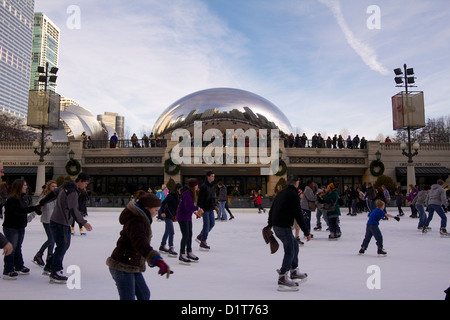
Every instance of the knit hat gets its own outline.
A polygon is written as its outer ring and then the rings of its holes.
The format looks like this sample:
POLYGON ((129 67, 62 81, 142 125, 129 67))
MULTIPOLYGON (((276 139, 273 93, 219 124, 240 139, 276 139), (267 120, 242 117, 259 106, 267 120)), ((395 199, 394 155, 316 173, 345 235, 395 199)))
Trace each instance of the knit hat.
POLYGON ((142 208, 148 208, 161 207, 161 200, 155 195, 151 193, 146 193, 148 194, 143 195, 137 200, 137 204, 142 208))
POLYGON ((89 174, 82 172, 77 176, 77 177, 75 181, 77 182, 81 180, 84 181, 89 181, 90 179, 90 178, 89 174))
POLYGON ((329 187, 331 191, 336 190, 336 185, 335 187, 334 183, 331 183, 327 186, 329 187))
POLYGON ((188 182, 188 187, 192 188, 196 186, 197 184, 198 186, 198 180, 196 179, 189 179, 188 182))

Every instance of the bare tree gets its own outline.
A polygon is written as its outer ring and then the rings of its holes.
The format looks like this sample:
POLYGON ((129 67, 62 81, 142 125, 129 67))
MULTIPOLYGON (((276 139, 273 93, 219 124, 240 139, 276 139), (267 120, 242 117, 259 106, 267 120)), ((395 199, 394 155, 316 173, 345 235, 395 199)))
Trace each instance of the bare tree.
MULTIPOLYGON (((428 118, 426 122, 426 127, 411 131, 411 138, 415 141, 422 143, 450 143, 450 115, 434 118, 428 118)), ((407 130, 398 130, 394 139, 394 141, 398 142, 407 141, 407 130)))
POLYGON ((30 127, 26 125, 26 120, 2 111, 0 111, 0 124, 1 122, 0 131, 0 142, 5 141, 12 142, 21 141, 32 141, 40 136, 40 130, 35 129, 30 127))

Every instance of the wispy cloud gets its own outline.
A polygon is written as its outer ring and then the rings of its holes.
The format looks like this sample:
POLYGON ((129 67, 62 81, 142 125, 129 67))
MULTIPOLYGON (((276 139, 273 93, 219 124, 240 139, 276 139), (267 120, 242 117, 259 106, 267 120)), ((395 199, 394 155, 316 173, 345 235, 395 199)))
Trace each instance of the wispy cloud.
POLYGON ((325 5, 330 8, 336 20, 348 43, 353 50, 360 56, 364 63, 368 66, 373 70, 385 75, 389 74, 389 72, 377 59, 377 55, 374 49, 365 43, 355 37, 355 36, 348 26, 342 12, 340 2, 337 0, 317 0, 321 3, 325 5))

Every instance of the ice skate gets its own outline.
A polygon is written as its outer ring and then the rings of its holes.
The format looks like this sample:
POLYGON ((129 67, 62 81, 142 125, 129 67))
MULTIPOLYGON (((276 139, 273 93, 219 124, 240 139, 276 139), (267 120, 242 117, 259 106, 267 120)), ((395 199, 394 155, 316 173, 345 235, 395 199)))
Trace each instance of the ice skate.
POLYGON ((304 241, 303 243, 299 237, 296 237, 296 240, 299 246, 300 247, 304 246, 304 241))
POLYGON ((179 263, 183 265, 190 265, 190 264, 192 261, 188 258, 187 258, 186 254, 180 254, 179 259, 179 263))
POLYGON ((21 270, 18 271, 18 274, 21 275, 29 275, 30 273, 30 269, 24 266, 21 270))
POLYGON ((53 272, 51 272, 49 276, 50 282, 51 283, 62 284, 66 284, 68 278, 65 276, 63 274, 62 269, 61 271, 53 272))
POLYGON ((188 252, 187 257, 190 260, 192 261, 190 262, 197 263, 199 262, 199 258, 192 253, 193 252, 188 252))
POLYGON ((363 255, 365 252, 366 248, 362 247, 361 248, 359 251, 359 255, 363 255))
POLYGON ((170 258, 171 257, 177 257, 178 255, 177 251, 176 253, 173 246, 171 246, 167 252, 170 258))
POLYGON ((388 254, 382 249, 384 248, 378 248, 377 252, 378 256, 383 257, 384 257, 388 254))
POLYGON ((446 228, 442 228, 441 227, 440 232, 441 237, 450 237, 450 233, 447 232, 446 228))
POLYGON ((159 250, 158 250, 160 253, 167 254, 169 253, 169 249, 167 249, 164 245, 160 245, 159 250))
POLYGON ((328 238, 329 241, 336 241, 338 240, 338 236, 336 235, 337 234, 333 232, 332 234, 331 232, 328 238))
POLYGON ((3 279, 6 280, 16 280, 18 277, 18 273, 14 271, 12 272, 10 272, 6 274, 3 274, 3 279))
POLYGON ((207 245, 206 241, 201 241, 200 246, 200 250, 205 251, 209 251, 210 249, 211 248, 207 245))
POLYGON ((44 267, 45 264, 42 258, 42 254, 38 253, 34 256, 34 257, 32 261, 34 263, 41 267, 44 267))
POLYGON ((286 292, 293 291, 297 291, 299 290, 299 286, 298 283, 291 280, 288 275, 289 272, 287 272, 283 274, 281 274, 280 270, 277 270, 278 276, 278 291, 286 292))
POLYGON ((308 281, 307 280, 307 273, 301 273, 298 269, 294 269, 290 270, 290 276, 291 280, 296 281, 296 280, 302 282, 308 281))

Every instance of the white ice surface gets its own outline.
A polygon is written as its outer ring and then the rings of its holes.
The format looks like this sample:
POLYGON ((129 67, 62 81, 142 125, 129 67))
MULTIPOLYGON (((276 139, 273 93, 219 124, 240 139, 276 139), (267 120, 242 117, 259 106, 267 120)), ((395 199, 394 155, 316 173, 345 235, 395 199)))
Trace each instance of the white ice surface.
MULTIPOLYGON (((258 214, 253 209, 232 209, 236 219, 228 222, 217 222, 209 237, 210 252, 200 251, 197 242, 193 243, 194 252, 200 259, 199 263, 188 266, 180 265, 177 258, 163 257, 175 273, 168 279, 157 274, 158 268, 147 268, 144 275, 151 292, 151 299, 210 300, 342 299, 433 299, 442 300, 445 296, 444 290, 450 286, 450 238, 440 238, 439 233, 440 218, 436 214, 431 223, 432 231, 424 235, 417 231, 418 220, 409 218, 409 212, 398 222, 392 219, 380 223, 387 257, 377 257, 374 238, 364 256, 357 255, 365 232, 366 214, 359 214, 355 217, 345 215, 345 208, 341 219, 342 237, 337 241, 328 241, 328 231, 313 232, 315 238, 301 247, 299 257, 301 272, 308 272, 308 281, 300 285, 300 290, 296 292, 278 292, 276 268, 280 268, 283 255, 282 247, 274 254, 270 254, 269 246, 264 243, 261 231, 267 221, 267 214, 258 214), (375 275, 367 269, 373 265, 379 266, 381 289, 368 289, 367 280, 375 275)), ((31 273, 14 281, 0 280, 0 299, 91 299, 118 300, 118 293, 105 262, 115 246, 121 227, 117 221, 121 208, 89 208, 88 219, 94 229, 85 236, 72 236, 71 245, 64 259, 65 272, 70 265, 79 266, 81 273, 81 289, 70 289, 65 285, 49 284, 48 277, 41 275, 42 269, 30 261, 45 239, 45 232, 37 217, 27 226, 23 248, 24 263, 31 269, 31 273)), ((152 227, 153 231, 152 246, 158 249, 164 229, 164 223, 154 220, 152 227)), ((200 231, 202 226, 201 219, 193 219, 194 238, 200 231)), ((175 224, 175 248, 179 250, 180 233, 178 224, 175 224)), ((390 208, 389 212, 395 214, 397 209, 390 208)), ((312 227, 316 220, 313 215, 312 227)))

